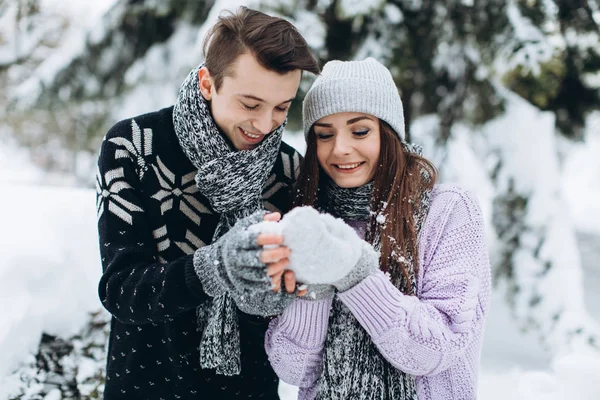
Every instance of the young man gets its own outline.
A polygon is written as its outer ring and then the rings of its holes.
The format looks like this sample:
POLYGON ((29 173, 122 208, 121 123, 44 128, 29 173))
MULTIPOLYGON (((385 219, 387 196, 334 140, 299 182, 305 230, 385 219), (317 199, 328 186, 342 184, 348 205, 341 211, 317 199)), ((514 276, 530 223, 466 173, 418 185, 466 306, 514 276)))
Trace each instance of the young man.
MULTIPOLYGON (((281 247, 264 251, 260 245, 277 243, 278 238, 252 233, 246 228, 264 217, 258 210, 288 211, 291 201, 289 190, 294 182, 300 155, 280 141, 288 109, 295 97, 303 70, 318 74, 318 66, 301 35, 288 22, 243 7, 236 13, 221 17, 205 41, 205 64, 192 71, 182 86, 175 106, 118 123, 108 132, 101 149, 97 179, 97 205, 103 274, 99 286, 100 299, 112 316, 104 399, 277 399, 277 378, 271 369, 264 350, 264 338, 269 316, 280 313, 291 298, 285 291, 273 291, 268 277, 283 273, 290 250, 281 247)), ((292 293, 296 282, 286 275, 285 288, 292 293)))

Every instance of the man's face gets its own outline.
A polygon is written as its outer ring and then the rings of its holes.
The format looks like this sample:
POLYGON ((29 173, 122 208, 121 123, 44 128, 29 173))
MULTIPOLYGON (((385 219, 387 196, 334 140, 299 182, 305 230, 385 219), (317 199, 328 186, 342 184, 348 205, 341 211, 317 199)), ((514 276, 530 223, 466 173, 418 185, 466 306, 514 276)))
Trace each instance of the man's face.
POLYGON ((221 86, 217 92, 209 72, 204 66, 199 72, 201 94, 211 103, 211 112, 215 122, 220 130, 231 142, 236 150, 249 150, 254 148, 269 134, 283 123, 292 100, 295 98, 301 78, 301 71, 297 70, 281 75, 276 72, 268 70, 261 66, 252 55, 242 54, 236 60, 233 66, 231 75, 224 78, 221 86))

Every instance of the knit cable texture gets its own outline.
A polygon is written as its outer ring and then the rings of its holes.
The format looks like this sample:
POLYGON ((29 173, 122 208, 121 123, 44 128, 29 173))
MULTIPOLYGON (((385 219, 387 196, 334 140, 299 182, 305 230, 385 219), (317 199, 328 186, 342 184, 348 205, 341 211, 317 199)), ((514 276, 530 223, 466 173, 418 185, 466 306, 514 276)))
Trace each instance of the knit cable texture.
POLYGON ((327 331, 327 322, 329 317, 332 299, 328 298, 319 300, 309 300, 297 298, 288 306, 279 319, 274 319, 271 323, 271 328, 267 332, 265 339, 270 362, 274 365, 288 365, 282 371, 281 379, 286 382, 301 387, 311 386, 318 378, 321 372, 321 366, 323 347, 327 331), (269 352, 269 349, 276 349, 280 351, 269 352))
MULTIPOLYGON (((415 375, 419 400, 476 399, 477 379, 484 327, 484 318, 489 306, 491 291, 491 273, 484 235, 483 219, 478 205, 472 194, 455 186, 438 184, 432 193, 430 210, 421 233, 419 244, 419 268, 417 280, 417 297, 404 295, 392 285, 383 273, 370 276, 346 292, 338 294, 339 298, 351 311, 370 336, 382 355, 395 367, 405 372, 415 375)), ((322 360, 318 357, 326 339, 318 335, 311 336, 312 340, 299 341, 297 333, 283 327, 296 324, 288 318, 311 318, 300 313, 286 313, 278 319, 271 322, 266 341, 267 353, 275 371, 284 381, 301 386, 299 399, 312 399, 322 360), (286 356, 292 354, 296 360, 292 363, 286 356)), ((312 326, 316 332, 323 328, 312 326)))

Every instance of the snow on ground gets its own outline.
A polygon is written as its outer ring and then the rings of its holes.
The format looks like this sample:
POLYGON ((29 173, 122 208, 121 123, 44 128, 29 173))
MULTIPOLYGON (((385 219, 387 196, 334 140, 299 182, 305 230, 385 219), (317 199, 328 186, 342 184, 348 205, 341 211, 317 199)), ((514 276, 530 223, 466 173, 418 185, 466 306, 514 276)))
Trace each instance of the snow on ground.
POLYGON ((95 226, 95 195, 92 191, 63 187, 58 188, 45 185, 43 172, 31 166, 25 153, 11 146, 0 145, 0 192, 2 199, 0 210, 0 219, 4 228, 0 234, 2 258, 0 262, 0 314, 3 318, 0 327, 0 377, 6 375, 22 361, 26 353, 36 350, 42 331, 57 335, 68 336, 78 331, 86 319, 88 311, 98 309, 100 305, 97 294, 97 284, 101 271, 95 226))
POLYGON ((94 231, 95 223, 94 192, 84 190, 13 184, 3 184, 2 190, 3 196, 0 218, 5 228, 2 235, 3 256, 0 265, 0 313, 2 320, 0 327, 0 376, 10 371, 26 352, 36 350, 42 330, 52 334, 67 336, 74 334, 86 320, 87 312, 100 307, 97 292, 97 285, 101 270, 98 258, 97 238, 94 231))
POLYGON ((590 400, 597 399, 600 392, 600 359, 584 354, 573 354, 556 360, 552 364, 550 369, 538 370, 527 370, 517 367, 510 370, 494 373, 484 370, 480 377, 480 386, 478 398, 489 400, 503 399, 522 400, 560 400, 569 398, 581 400, 590 400))

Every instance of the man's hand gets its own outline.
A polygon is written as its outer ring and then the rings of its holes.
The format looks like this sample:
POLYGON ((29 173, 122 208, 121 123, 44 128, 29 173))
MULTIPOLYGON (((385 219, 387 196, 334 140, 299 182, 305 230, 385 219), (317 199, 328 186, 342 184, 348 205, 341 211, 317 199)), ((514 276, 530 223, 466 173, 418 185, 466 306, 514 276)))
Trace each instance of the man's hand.
MULTIPOLYGON (((288 247, 283 246, 283 235, 266 233, 260 234, 257 238, 257 244, 260 246, 268 246, 269 248, 263 250, 260 257, 261 262, 267 264, 267 273, 272 282, 273 291, 278 292, 281 288, 281 283, 283 279, 285 290, 290 294, 295 292, 297 284, 294 273, 290 270, 286 270, 290 262, 288 257, 291 253, 288 247)), ((278 222, 281 218, 281 214, 277 212, 273 213, 267 214, 263 217, 264 221, 278 222)), ((306 295, 307 289, 298 290, 297 295, 302 296, 306 295)))

